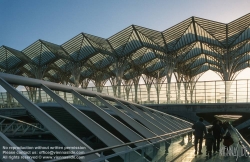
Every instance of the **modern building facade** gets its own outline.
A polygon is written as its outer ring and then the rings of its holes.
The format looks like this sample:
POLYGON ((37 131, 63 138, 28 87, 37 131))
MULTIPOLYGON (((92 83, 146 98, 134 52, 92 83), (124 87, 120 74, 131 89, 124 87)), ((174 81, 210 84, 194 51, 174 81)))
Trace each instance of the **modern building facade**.
MULTIPOLYGON (((192 147, 192 123, 182 119, 142 105, 137 103, 173 104, 173 100, 176 104, 203 103, 227 103, 248 102, 250 99, 248 94, 250 85, 248 80, 240 81, 234 81, 236 75, 249 66, 250 54, 250 13, 227 24, 212 21, 196 17, 189 18, 170 28, 163 31, 158 31, 135 25, 130 26, 106 39, 85 33, 81 33, 61 45, 54 44, 40 39, 21 51, 5 46, 0 46, 0 84, 8 92, 0 94, 1 114, 6 116, 0 116, 1 120, 0 145, 11 147, 22 146, 13 143, 7 136, 18 136, 25 133, 29 135, 28 129, 36 135, 52 134, 63 146, 68 147, 70 151, 75 151, 72 146, 83 147, 84 151, 82 161, 101 161, 105 160, 114 161, 118 158, 122 161, 160 161, 156 155, 160 152, 162 157, 168 161, 173 160, 181 153, 192 147), (212 70, 221 77, 222 81, 196 83, 200 76, 208 70, 212 70), (96 150, 94 143, 90 145, 84 142, 91 142, 92 138, 98 139, 102 145, 102 150, 96 150), (90 80, 97 86, 90 91, 81 88, 87 88, 90 80), (28 91, 19 93, 15 88, 19 85, 24 86, 28 91), (41 127, 28 123, 32 117, 41 127), (113 86, 104 88, 106 81, 110 81, 113 86), (171 83, 171 78, 174 74, 177 83, 171 83), (22 117, 25 121, 14 119, 15 115, 22 117), (145 85, 138 84, 141 78, 145 81, 145 85), (102 153, 107 150, 114 152, 106 154, 102 153), (177 147, 180 151, 174 155, 177 147), (151 91, 153 85, 155 90, 151 91), (78 134, 79 129, 82 134, 78 134)), ((249 151, 249 144, 244 140, 242 147, 246 145, 249 151)), ((72 154, 77 157, 80 154, 72 154)), ((237 140, 242 140, 240 136, 237 140)))
MULTIPOLYGON (((125 98, 133 92, 137 94, 139 80, 143 79, 146 85, 145 90, 148 94, 153 84, 156 89, 155 95, 159 101, 162 86, 167 86, 164 95, 167 99, 167 103, 171 103, 171 100, 186 100, 178 102, 190 103, 196 100, 205 100, 203 99, 194 99, 193 94, 197 88, 196 83, 202 74, 209 70, 213 71, 219 75, 223 81, 233 81, 240 72, 249 66, 250 54, 250 14, 247 14, 227 24, 196 17, 191 17, 170 28, 163 31, 158 31, 135 25, 132 25, 106 39, 95 36, 85 33, 81 33, 71 39, 60 45, 48 42, 40 39, 21 51, 5 46, 0 46, 0 71, 6 73, 41 79, 63 84, 72 85, 78 87, 86 88, 91 80, 94 83, 98 92, 102 92, 104 84, 108 81, 112 84, 111 88, 114 96, 125 98), (172 76, 175 76, 177 82, 174 91, 170 84, 172 76), (169 84, 162 85, 164 82, 169 84)), ((231 82, 221 86, 226 85, 223 92, 216 92, 212 100, 223 102, 232 97, 230 95, 231 82)), ((132 100, 136 102, 145 102, 135 96, 132 100)), ((219 85, 212 85, 215 90, 219 85)), ((208 95, 206 100, 210 100, 208 95)))

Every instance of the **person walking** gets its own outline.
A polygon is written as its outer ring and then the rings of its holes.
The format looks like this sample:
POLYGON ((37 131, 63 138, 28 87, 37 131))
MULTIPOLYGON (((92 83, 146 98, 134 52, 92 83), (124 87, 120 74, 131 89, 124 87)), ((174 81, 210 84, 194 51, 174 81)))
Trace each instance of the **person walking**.
POLYGON ((229 131, 229 127, 230 127, 229 123, 225 123, 225 128, 226 126, 225 130, 226 130, 224 135, 223 136, 224 141, 223 139, 223 144, 225 147, 225 152, 226 154, 229 150, 229 146, 231 146, 234 142, 232 137, 231 136, 230 132, 229 131))
POLYGON ((217 150, 218 153, 220 148, 220 143, 222 135, 222 127, 220 126, 220 122, 219 120, 215 120, 213 123, 212 130, 215 141, 213 144, 213 151, 215 154, 217 150))
POLYGON ((209 127, 208 132, 204 137, 206 140, 205 145, 206 143, 206 155, 209 155, 210 158, 212 155, 212 150, 213 144, 215 140, 215 139, 212 133, 212 129, 210 128, 209 127))
POLYGON ((203 117, 199 118, 199 121, 195 123, 192 127, 194 130, 195 142, 194 140, 195 148, 195 154, 197 154, 197 146, 199 142, 199 147, 198 154, 200 155, 202 154, 201 149, 202 151, 202 144, 204 133, 206 136, 206 133, 207 135, 206 128, 203 122, 203 118, 201 118, 203 117))

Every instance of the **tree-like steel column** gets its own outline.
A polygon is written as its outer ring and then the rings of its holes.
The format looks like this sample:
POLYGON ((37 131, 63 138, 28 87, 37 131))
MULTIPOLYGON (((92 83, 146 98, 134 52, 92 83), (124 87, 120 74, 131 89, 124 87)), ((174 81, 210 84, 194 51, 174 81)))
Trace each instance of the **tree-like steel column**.
POLYGON ((150 76, 144 75, 142 75, 142 77, 145 83, 147 91, 147 101, 150 102, 150 92, 151 88, 154 78, 150 76))

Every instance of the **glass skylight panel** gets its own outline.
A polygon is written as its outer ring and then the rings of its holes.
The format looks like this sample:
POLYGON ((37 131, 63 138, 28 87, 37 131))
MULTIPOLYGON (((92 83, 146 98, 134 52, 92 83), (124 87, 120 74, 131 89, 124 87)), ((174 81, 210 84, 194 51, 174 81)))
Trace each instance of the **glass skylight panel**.
POLYGON ((197 33, 197 36, 198 40, 208 43, 213 44, 219 46, 221 45, 210 33, 205 30, 200 26, 197 24, 195 24, 197 33))
POLYGON ((43 65, 48 62, 52 60, 52 59, 56 57, 55 56, 50 50, 39 41, 37 41, 22 51, 32 60, 32 61, 38 65, 43 65))
POLYGON ((6 57, 6 52, 7 52, 5 48, 2 46, 0 48, 0 60, 4 61, 6 57))
POLYGON ((201 73, 205 72, 210 69, 209 68, 209 67, 207 63, 203 65, 196 71, 195 75, 197 75, 201 73))
POLYGON ((207 60, 207 61, 209 64, 213 64, 219 66, 220 63, 217 58, 210 56, 206 56, 207 60))
POLYGON ((119 32, 107 39, 84 33, 80 33, 60 46, 46 41, 40 40, 33 43, 21 52, 5 46, 0 47, 0 68, 2 72, 16 73, 17 69, 20 68, 18 75, 25 74, 30 77, 34 77, 35 72, 34 69, 47 65, 51 72, 46 71, 45 77, 54 81, 59 80, 55 75, 60 72, 54 70, 71 73, 73 69, 76 65, 85 65, 81 73, 81 78, 98 79, 97 71, 101 69, 103 79, 110 77, 109 75, 115 76, 115 71, 119 68, 123 68, 126 75, 123 79, 131 79, 140 75, 134 67, 135 66, 147 67, 144 72, 153 77, 156 71, 164 71, 163 67, 165 67, 169 62, 178 63, 177 67, 185 67, 184 70, 192 72, 191 76, 203 71, 208 67, 213 70, 219 73, 223 73, 221 67, 225 59, 229 59, 228 61, 233 64, 235 70, 231 73, 237 73, 242 67, 249 66, 250 36, 250 25, 249 27, 250 14, 248 14, 227 24, 225 24, 195 17, 189 18, 170 28, 162 32, 157 31, 143 27, 132 25, 119 32), (118 60, 118 66, 114 62, 118 60), (125 63, 120 60, 125 59, 125 63), (21 65, 26 65, 23 67, 18 67, 21 65))
POLYGON ((89 39, 88 40, 91 45, 92 45, 95 50, 96 52, 96 50, 101 51, 105 53, 106 52, 106 48, 105 50, 100 44, 98 44, 95 42, 89 39))
POLYGON ((191 69, 195 67, 199 66, 205 63, 206 61, 204 57, 200 57, 196 59, 190 67, 191 69))
POLYGON ((211 56, 219 58, 220 55, 207 46, 208 45, 202 44, 203 49, 203 53, 204 53, 208 55, 212 55, 211 56))
POLYGON ((53 76, 54 75, 57 73, 53 70, 49 70, 48 73, 53 76))
POLYGON ((50 80, 48 77, 44 77, 43 80, 47 81, 51 81, 50 80))
POLYGON ((157 59, 154 59, 147 64, 146 67, 148 70, 148 72, 151 72, 155 70, 156 69, 158 68, 154 68, 158 66, 155 64, 159 64, 160 60, 159 62, 159 59, 155 58, 157 59))
POLYGON ((104 57, 103 55, 99 53, 95 55, 90 58, 91 62, 95 64, 96 63, 103 59, 105 59, 105 55, 104 57))
POLYGON ((84 38, 84 41, 83 39, 82 44, 76 49, 75 47, 75 50, 70 53, 70 56, 76 61, 80 61, 85 58, 94 53, 96 51, 93 48, 88 42, 86 38, 84 38))
POLYGON ((6 59, 6 52, 7 52, 5 48, 3 46, 1 47, 0 48, 0 58, 1 66, 3 66, 3 67, 7 64, 5 63, 4 63, 6 59))
POLYGON ((55 56, 53 53, 49 52, 45 52, 40 55, 41 59, 41 65, 44 65, 49 62, 56 57, 55 56))
POLYGON ((129 54, 134 51, 140 48, 141 46, 142 48, 142 45, 135 32, 134 30, 130 37, 123 51, 122 52, 123 55, 125 55, 129 54))
POLYGON ((116 68, 116 63, 114 63, 109 66, 110 71, 114 71, 116 68))
POLYGON ((231 53, 236 53, 237 55, 241 55, 250 51, 250 42, 245 44, 241 47, 239 48, 241 49, 238 49, 234 52, 231 53))
POLYGON ((84 66, 83 65, 81 73, 83 73, 89 70, 88 69, 88 68, 84 66))
POLYGON ((138 50, 130 55, 130 58, 134 61, 142 57, 145 53, 147 49, 147 48, 144 47, 139 49, 138 50))
POLYGON ((90 40, 94 42, 100 46, 104 47, 105 49, 106 47, 110 48, 110 47, 107 42, 106 39, 99 37, 84 33, 84 35, 90 39, 90 40))
POLYGON ((23 51, 26 55, 27 56, 31 59, 34 59, 32 58, 36 57, 40 55, 41 46, 41 42, 37 41, 35 42, 23 50, 23 51))
POLYGON ((0 65, 3 69, 7 70, 11 68, 12 68, 18 64, 22 63, 20 62, 22 61, 6 49, 4 47, 0 47, 0 65))
POLYGON ((132 26, 130 26, 121 31, 109 38, 108 39, 110 43, 115 50, 118 55, 121 55, 122 53, 122 51, 128 40, 131 34, 133 29, 132 30, 132 26))
POLYGON ((175 49, 177 49, 182 48, 182 47, 195 41, 196 41, 194 32, 193 25, 190 25, 186 31, 178 41, 176 45, 175 44, 175 49))
POLYGON ((29 77, 26 73, 22 73, 22 76, 27 77, 29 77))
POLYGON ((155 49, 160 50, 161 50, 160 46, 153 42, 153 40, 151 40, 147 37, 138 31, 137 30, 138 35, 140 38, 143 44, 143 46, 144 46, 155 49))
POLYGON ((143 55, 143 56, 141 60, 141 63, 144 63, 155 58, 156 58, 155 55, 155 53, 149 50, 143 55))
POLYGON ((238 65, 234 71, 235 73, 239 71, 249 67, 249 63, 248 62, 245 62, 241 63, 239 66, 238 65))
POLYGON ((250 53, 247 53, 241 57, 239 61, 238 59, 238 64, 241 64, 250 60, 250 53))
POLYGON ((164 42, 162 37, 161 32, 154 30, 146 28, 140 26, 136 26, 135 24, 135 28, 148 38, 154 42, 159 46, 163 47, 164 46, 164 42))
POLYGON ((81 47, 83 36, 82 34, 78 34, 78 35, 68 41, 63 44, 62 45, 63 48, 70 54, 80 49, 81 47))
POLYGON ((193 21, 191 20, 193 19, 189 18, 172 27, 162 32, 164 36, 169 50, 171 50, 175 47, 174 46, 179 39, 185 32, 187 28, 190 24, 193 21))
POLYGON ((30 71, 31 69, 30 65, 27 64, 23 66, 26 70, 30 71))
POLYGON ((220 72, 220 68, 217 67, 217 66, 210 64, 210 70, 217 72, 220 72))
POLYGON ((195 22, 196 20, 198 24, 205 30, 212 35, 216 39, 222 43, 226 40, 226 24, 221 23, 213 21, 200 18, 195 17, 195 22))
POLYGON ((74 76, 72 74, 69 79, 71 83, 74 83, 74 76))
POLYGON ((81 76, 85 77, 85 78, 90 76, 93 72, 90 68, 84 67, 82 67, 81 76))
POLYGON ((232 45, 235 45, 245 40, 246 40, 250 39, 250 25, 246 30, 242 32, 238 38, 234 41, 232 45))
POLYGON ((200 47, 197 46, 193 48, 186 56, 183 60, 184 61, 194 57, 201 54, 201 50, 200 47))
POLYGON ((21 63, 21 60, 14 56, 8 56, 6 61, 8 65, 8 68, 11 68, 15 66, 20 63, 21 63))
POLYGON ((246 14, 248 15, 245 15, 240 18, 233 21, 228 24, 228 41, 229 45, 232 44, 233 41, 238 37, 239 37, 240 34, 249 27, 250 14, 246 14))
POLYGON ((99 68, 103 68, 107 66, 110 62, 106 59, 105 59, 101 60, 101 62, 99 68))
POLYGON ((152 65, 150 68, 151 72, 156 70, 162 68, 163 66, 162 62, 159 61, 155 63, 153 67, 152 65))
POLYGON ((61 68, 61 67, 65 65, 67 63, 62 59, 58 59, 58 60, 54 62, 57 66, 61 68))

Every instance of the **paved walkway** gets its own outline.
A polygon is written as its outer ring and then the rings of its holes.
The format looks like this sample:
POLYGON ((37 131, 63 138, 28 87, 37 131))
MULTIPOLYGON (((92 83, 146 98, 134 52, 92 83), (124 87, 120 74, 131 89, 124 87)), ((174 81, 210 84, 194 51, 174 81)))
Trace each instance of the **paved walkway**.
MULTIPOLYGON (((234 133, 235 132, 230 131, 231 134, 234 140, 234 143, 231 148, 234 149, 238 148, 238 157, 236 150, 232 150, 230 155, 228 156, 225 155, 223 150, 214 154, 213 153, 211 157, 207 156, 206 155, 206 149, 204 145, 202 149, 203 154, 201 155, 195 155, 194 152, 195 152, 194 147, 192 147, 182 155, 173 161, 176 162, 237 162, 250 162, 250 157, 245 157, 241 147, 242 146, 238 145, 238 139, 234 133)), ((221 141, 221 143, 221 149, 223 146, 221 141)), ((203 144, 205 144, 205 140, 204 139, 203 144)))

